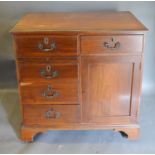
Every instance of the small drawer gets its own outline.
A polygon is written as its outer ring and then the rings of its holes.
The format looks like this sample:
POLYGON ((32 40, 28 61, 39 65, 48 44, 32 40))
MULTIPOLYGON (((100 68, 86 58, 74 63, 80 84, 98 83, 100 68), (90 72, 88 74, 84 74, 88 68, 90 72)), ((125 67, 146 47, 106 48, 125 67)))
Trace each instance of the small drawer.
POLYGON ((53 82, 44 83, 38 82, 38 84, 25 82, 20 83, 20 87, 21 99, 22 104, 60 104, 78 104, 78 87, 76 82, 72 81, 69 82, 71 83, 51 83, 53 82))
POLYGON ((67 61, 69 62, 67 63, 53 63, 35 62, 19 62, 19 71, 20 81, 23 82, 32 82, 37 83, 41 81, 42 82, 49 82, 60 83, 64 83, 77 82, 78 80, 78 65, 75 61, 75 63, 67 61))
POLYGON ((23 108, 23 121, 24 125, 44 125, 51 126, 55 124, 75 123, 76 123, 80 121, 80 106, 78 105, 24 105, 23 108))
POLYGON ((106 52, 109 53, 120 53, 137 52, 142 52, 143 44, 143 35, 112 35, 108 36, 81 36, 81 53, 86 54, 101 54, 106 52))
POLYGON ((44 35, 16 35, 15 38, 16 49, 17 57, 39 57, 58 56, 73 56, 77 55, 77 37, 75 36, 62 36, 44 35))

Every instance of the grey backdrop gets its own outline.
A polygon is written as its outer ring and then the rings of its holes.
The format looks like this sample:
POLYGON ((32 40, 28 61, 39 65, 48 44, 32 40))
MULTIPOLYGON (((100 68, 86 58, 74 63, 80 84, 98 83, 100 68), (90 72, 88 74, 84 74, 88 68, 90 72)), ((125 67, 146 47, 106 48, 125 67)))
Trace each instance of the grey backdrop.
POLYGON ((11 45, 11 37, 9 31, 22 16, 27 12, 50 11, 86 11, 107 10, 111 10, 130 11, 150 30, 147 34, 144 58, 143 89, 143 93, 149 95, 154 94, 155 82, 155 60, 154 62, 155 56, 155 2, 24 2, 0 2, 0 88, 11 87, 16 87, 15 68, 14 61, 14 56, 11 45))

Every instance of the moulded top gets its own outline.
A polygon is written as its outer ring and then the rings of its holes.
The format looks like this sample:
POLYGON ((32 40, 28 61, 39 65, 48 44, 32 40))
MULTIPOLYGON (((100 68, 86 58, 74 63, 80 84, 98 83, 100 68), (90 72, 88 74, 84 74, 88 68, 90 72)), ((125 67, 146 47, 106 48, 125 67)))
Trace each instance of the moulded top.
POLYGON ((28 13, 20 20, 19 21, 11 31, 12 33, 25 32, 32 32, 53 31, 103 31, 147 31, 147 29, 141 22, 137 20, 133 14, 127 11, 102 11, 100 12, 58 12, 54 13, 50 12, 28 13))

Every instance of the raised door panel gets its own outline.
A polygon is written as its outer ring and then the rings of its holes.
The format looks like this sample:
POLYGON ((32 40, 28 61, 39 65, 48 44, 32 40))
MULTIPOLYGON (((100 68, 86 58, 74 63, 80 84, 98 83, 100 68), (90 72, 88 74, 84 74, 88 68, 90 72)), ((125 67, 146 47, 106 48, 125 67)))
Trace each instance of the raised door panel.
POLYGON ((89 98, 90 108, 93 109, 92 114, 92 115, 97 116, 105 115, 106 116, 128 115, 130 114, 130 95, 132 80, 132 76, 133 64, 111 63, 109 64, 100 63, 96 64, 89 64, 88 69, 89 78, 88 81, 88 90, 89 98))
POLYGON ((84 122, 101 122, 113 124, 128 123, 134 120, 136 113, 135 109, 137 104, 136 100, 138 97, 138 93, 140 84, 138 78, 140 81, 140 57, 133 56, 127 57, 120 56, 112 57, 82 57, 82 69, 83 67, 82 76, 82 113, 84 122), (135 80, 138 84, 134 85, 135 80))

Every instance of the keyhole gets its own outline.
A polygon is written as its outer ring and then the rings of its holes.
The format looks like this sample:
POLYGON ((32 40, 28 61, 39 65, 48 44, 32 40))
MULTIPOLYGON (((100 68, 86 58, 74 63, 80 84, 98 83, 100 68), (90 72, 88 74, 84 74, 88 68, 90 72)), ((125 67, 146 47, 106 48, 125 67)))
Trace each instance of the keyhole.
POLYGON ((47 44, 49 43, 49 40, 46 36, 44 39, 44 43, 47 44))
POLYGON ((51 85, 48 85, 48 91, 51 91, 52 89, 51 85))
POLYGON ((52 71, 51 70, 51 66, 50 65, 46 66, 47 73, 48 72, 52 71))

